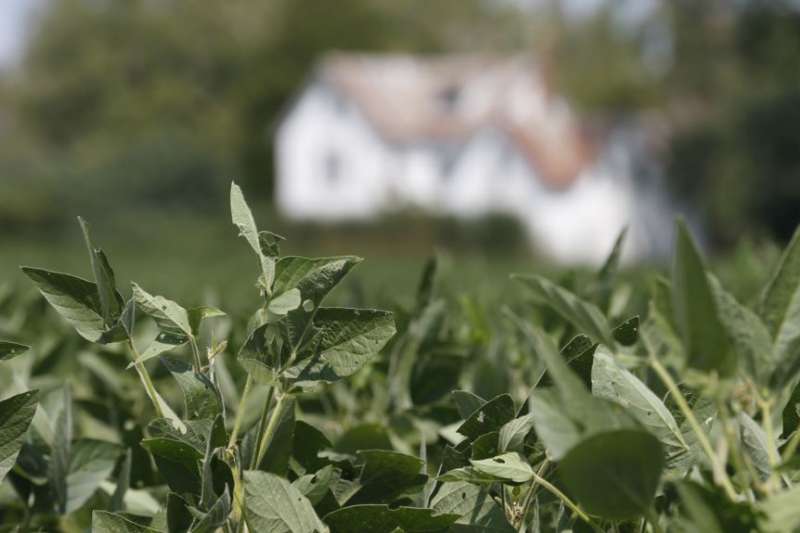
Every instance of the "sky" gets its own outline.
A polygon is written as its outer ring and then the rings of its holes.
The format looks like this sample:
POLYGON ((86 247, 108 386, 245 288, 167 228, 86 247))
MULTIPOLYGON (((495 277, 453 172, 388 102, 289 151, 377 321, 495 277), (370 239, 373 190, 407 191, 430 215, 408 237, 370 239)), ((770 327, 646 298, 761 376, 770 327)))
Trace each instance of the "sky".
POLYGON ((0 68, 6 68, 14 64, 20 58, 24 46, 27 23, 32 15, 46 0, 0 0, 0 68))
MULTIPOLYGON (((31 17, 48 0, 0 0, 0 68, 7 68, 14 65, 19 59, 24 48, 26 29, 31 17)), ((642 22, 659 5, 659 0, 560 0, 561 6, 565 13, 571 18, 579 20, 593 14, 598 9, 610 3, 615 4, 623 25, 635 25, 642 22)), ((501 0, 507 2, 517 4, 524 7, 539 7, 549 3, 554 0, 501 0)))

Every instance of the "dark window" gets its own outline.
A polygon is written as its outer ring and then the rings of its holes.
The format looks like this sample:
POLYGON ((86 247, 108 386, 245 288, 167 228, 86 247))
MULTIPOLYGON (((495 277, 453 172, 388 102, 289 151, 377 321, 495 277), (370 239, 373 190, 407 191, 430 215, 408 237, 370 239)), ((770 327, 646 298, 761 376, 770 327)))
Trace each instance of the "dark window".
POLYGON ((323 162, 323 173, 328 184, 335 185, 341 181, 341 160, 338 154, 333 151, 329 151, 325 156, 323 162))
POLYGON ((458 101, 460 93, 459 87, 455 85, 448 85, 439 92, 438 97, 443 109, 450 111, 454 109, 458 101))

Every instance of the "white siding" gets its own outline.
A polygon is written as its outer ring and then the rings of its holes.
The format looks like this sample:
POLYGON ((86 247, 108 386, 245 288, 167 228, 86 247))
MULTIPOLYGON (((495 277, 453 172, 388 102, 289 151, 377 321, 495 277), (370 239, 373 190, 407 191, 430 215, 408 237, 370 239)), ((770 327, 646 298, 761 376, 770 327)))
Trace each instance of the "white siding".
POLYGON ((320 83, 308 86, 278 131, 276 143, 277 182, 276 195, 279 208, 290 218, 324 220, 369 219, 391 210, 413 206, 459 216, 472 217, 498 212, 515 215, 526 229, 535 248, 561 262, 598 264, 605 258, 621 228, 627 224, 630 228, 625 253, 627 259, 660 254, 665 242, 663 228, 669 227, 669 217, 663 197, 654 193, 639 197, 632 178, 634 172, 631 154, 636 150, 622 135, 612 139, 593 167, 584 169, 574 185, 565 190, 556 190, 546 186, 514 144, 500 129, 486 128, 460 146, 421 141, 411 145, 392 144, 382 139, 365 119, 357 107, 320 83))
POLYGON ((387 200, 387 182, 392 177, 385 174, 391 155, 366 123, 356 108, 348 102, 340 100, 336 94, 317 85, 311 85, 304 93, 277 133, 276 148, 277 175, 276 194, 278 204, 283 212, 291 218, 332 220, 351 218, 360 219, 372 217, 381 212, 387 200))

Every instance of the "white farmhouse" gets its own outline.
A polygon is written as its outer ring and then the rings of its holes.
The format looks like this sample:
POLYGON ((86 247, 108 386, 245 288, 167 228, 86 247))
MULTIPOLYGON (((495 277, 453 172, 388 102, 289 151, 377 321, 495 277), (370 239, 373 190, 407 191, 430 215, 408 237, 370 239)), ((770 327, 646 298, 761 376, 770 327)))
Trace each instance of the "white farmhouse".
POLYGON ((560 261, 597 263, 605 257, 622 226, 630 225, 627 257, 644 257, 660 253, 669 238, 666 210, 659 194, 645 191, 637 183, 637 136, 622 132, 593 135, 577 120, 566 101, 550 90, 544 71, 527 57, 448 56, 423 58, 403 55, 331 54, 324 59, 285 117, 276 134, 276 203, 287 217, 303 220, 334 221, 368 219, 409 206, 468 218, 498 212, 515 215, 525 227, 535 248, 560 261))

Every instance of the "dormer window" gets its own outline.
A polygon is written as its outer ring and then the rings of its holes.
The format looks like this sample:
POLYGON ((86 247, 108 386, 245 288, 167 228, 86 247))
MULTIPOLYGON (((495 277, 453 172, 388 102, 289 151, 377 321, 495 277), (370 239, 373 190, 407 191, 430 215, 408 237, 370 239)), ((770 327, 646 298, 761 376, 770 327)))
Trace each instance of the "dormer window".
POLYGON ((323 172, 326 182, 330 185, 336 185, 340 182, 341 176, 341 160, 338 154, 335 151, 331 150, 325 154, 323 161, 323 172))
POLYGON ((452 111, 457 105, 460 95, 460 88, 456 85, 448 85, 438 92, 438 98, 442 108, 446 111, 452 111))

